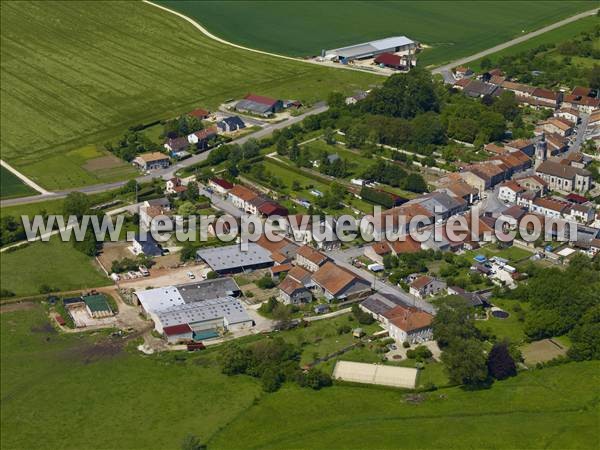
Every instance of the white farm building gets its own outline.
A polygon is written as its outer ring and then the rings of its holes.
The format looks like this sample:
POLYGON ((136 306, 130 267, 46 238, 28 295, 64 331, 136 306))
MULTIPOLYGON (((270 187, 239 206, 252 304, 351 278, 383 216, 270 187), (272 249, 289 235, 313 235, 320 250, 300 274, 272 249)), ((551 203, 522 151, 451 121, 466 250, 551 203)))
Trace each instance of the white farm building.
POLYGON ((336 60, 344 63, 352 60, 370 58, 374 57, 383 53, 411 52, 417 49, 418 43, 404 36, 395 36, 373 41, 325 51, 323 56, 327 59, 336 60))

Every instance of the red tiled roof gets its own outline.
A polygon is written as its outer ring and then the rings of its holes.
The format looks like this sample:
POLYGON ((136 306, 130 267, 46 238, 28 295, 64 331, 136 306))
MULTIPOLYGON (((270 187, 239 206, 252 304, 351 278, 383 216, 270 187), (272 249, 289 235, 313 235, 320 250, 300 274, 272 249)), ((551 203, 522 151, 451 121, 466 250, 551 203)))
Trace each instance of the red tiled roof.
POLYGON ((214 127, 210 127, 203 129, 194 133, 200 140, 209 138, 210 137, 215 136, 217 133, 217 129, 214 127))
POLYGON ((289 264, 281 264, 271 267, 272 268, 270 270, 272 274, 278 274, 282 272, 289 272, 294 266, 288 263, 289 264))
POLYGON ((413 281, 410 285, 410 287, 412 287, 416 289, 421 289, 434 280, 431 277, 427 276, 421 276, 413 281))
POLYGON ((298 249, 297 255, 301 256, 313 263, 319 265, 326 261, 327 261, 328 257, 324 254, 313 248, 307 245, 303 245, 298 249))
POLYGON ((210 113, 208 111, 201 108, 198 108, 188 113, 189 116, 195 117, 201 119, 208 117, 210 113))
POLYGON ((273 106, 277 101, 278 100, 272 98, 251 94, 247 94, 244 98, 251 101, 262 104, 270 106, 273 106))
POLYGON ((382 53, 375 58, 375 63, 380 64, 382 64, 392 66, 400 66, 401 64, 401 56, 390 53, 382 53))
POLYGON ((258 195, 254 192, 247 188, 241 185, 236 185, 230 190, 229 194, 233 196, 237 197, 245 201, 249 201, 257 197, 258 195))
POLYGON ((338 266, 334 262, 329 261, 319 268, 319 270, 313 274, 313 280, 320 286, 332 294, 336 295, 348 286, 352 282, 361 278, 349 271, 338 266))
POLYGON ((399 305, 388 311, 383 314, 389 321, 391 323, 405 332, 409 332, 420 329, 430 327, 434 317, 430 314, 416 308, 399 305))
POLYGON ((220 178, 214 178, 209 181, 227 190, 232 189, 234 185, 228 181, 224 179, 220 178))

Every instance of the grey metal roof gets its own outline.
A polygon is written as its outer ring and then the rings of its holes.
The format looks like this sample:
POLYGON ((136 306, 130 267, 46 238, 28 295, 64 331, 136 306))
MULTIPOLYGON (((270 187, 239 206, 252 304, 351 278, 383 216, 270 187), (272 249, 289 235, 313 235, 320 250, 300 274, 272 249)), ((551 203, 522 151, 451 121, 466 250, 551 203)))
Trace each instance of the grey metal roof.
POLYGON ((197 257, 204 261, 215 271, 225 271, 229 269, 252 268, 253 266, 273 263, 269 252, 255 243, 248 243, 248 250, 242 251, 239 244, 235 244, 229 246, 201 249, 197 251, 197 257))
POLYGON ((398 306, 409 306, 401 298, 394 295, 385 293, 378 292, 366 298, 360 305, 375 314, 380 315, 398 306))
POLYGON ((398 47, 403 47, 411 44, 415 44, 415 42, 405 36, 395 36, 382 39, 335 49, 327 50, 325 54, 334 54, 338 56, 347 58, 363 56, 367 56, 371 54, 383 52, 387 50, 392 50, 398 47))
POLYGON ((193 303, 211 299, 237 295, 241 290, 233 278, 227 277, 223 278, 219 278, 197 282, 178 285, 177 288, 185 303, 193 303))
POLYGON ((272 105, 268 105, 256 102, 251 100, 244 99, 237 102, 235 108, 238 110, 249 111, 257 113, 263 114, 272 110, 272 105))
POLYGON ((251 319, 239 300, 229 296, 199 302, 176 305, 166 309, 157 312, 156 315, 163 327, 185 324, 195 324, 208 321, 223 319, 229 324, 250 321, 251 319))

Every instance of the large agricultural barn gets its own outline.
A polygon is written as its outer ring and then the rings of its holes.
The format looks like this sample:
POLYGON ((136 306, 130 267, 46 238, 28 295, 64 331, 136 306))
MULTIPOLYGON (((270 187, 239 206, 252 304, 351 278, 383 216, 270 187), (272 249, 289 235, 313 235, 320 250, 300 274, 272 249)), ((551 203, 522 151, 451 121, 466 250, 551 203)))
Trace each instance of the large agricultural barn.
POLYGON ((384 53, 411 52, 416 50, 418 46, 417 42, 413 41, 405 36, 396 36, 387 38, 335 49, 328 50, 324 51, 324 57, 328 59, 335 60, 343 63, 359 59, 372 58, 384 53))
POLYGON ((253 323, 241 302, 236 298, 241 292, 235 281, 230 277, 166 287, 136 291, 134 295, 141 307, 142 312, 154 322, 155 330, 165 336, 169 342, 174 343, 179 341, 192 339, 199 340, 217 336, 223 331, 234 331, 251 327, 253 323))

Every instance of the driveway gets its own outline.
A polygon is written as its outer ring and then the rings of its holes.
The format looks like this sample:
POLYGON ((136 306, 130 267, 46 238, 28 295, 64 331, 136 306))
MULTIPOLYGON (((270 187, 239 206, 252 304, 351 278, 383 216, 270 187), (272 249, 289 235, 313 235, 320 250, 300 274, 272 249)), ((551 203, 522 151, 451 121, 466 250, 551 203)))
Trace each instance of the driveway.
POLYGON ((414 306, 432 314, 436 313, 434 306, 426 301, 410 295, 399 288, 377 278, 370 271, 353 266, 350 261, 357 256, 358 250, 362 255, 362 248, 358 248, 354 247, 347 250, 336 250, 325 253, 338 265, 354 273, 364 279, 370 281, 373 289, 385 293, 395 295, 400 298, 407 304, 414 306))

